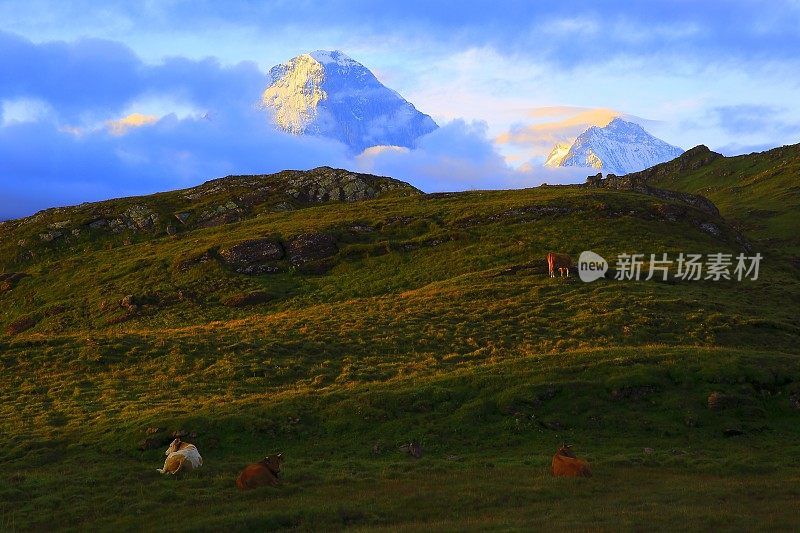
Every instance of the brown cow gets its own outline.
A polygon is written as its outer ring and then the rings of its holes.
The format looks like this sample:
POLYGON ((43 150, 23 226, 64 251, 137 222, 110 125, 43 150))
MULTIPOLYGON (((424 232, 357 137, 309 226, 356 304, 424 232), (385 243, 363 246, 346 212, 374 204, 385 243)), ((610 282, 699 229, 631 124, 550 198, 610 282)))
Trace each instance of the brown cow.
POLYGON ((569 270, 572 265, 571 259, 569 255, 550 252, 546 255, 550 277, 555 277, 555 270, 559 270, 559 275, 563 277, 566 272, 566 277, 569 277, 569 270))
POLYGON ((237 479, 236 483, 239 490, 248 490, 267 485, 279 485, 279 480, 280 466, 283 461, 282 453, 268 456, 259 462, 246 466, 237 479))
POLYGON ((592 476, 589 464, 584 460, 578 459, 571 450, 571 445, 562 444, 554 456, 551 465, 551 473, 553 476, 572 477, 590 477, 592 476))

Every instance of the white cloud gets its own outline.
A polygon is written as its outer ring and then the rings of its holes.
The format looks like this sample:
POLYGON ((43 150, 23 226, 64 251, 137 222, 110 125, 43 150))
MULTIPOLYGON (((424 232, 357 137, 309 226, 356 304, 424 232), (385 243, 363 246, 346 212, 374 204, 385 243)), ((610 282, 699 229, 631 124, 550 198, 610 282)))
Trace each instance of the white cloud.
POLYGON ((437 130, 420 138, 416 150, 398 150, 387 147, 378 147, 365 151, 356 158, 357 169, 381 175, 388 175, 408 181, 426 192, 451 191, 474 189, 503 189, 529 187, 545 183, 575 183, 583 180, 587 174, 586 169, 547 169, 539 165, 528 163, 515 168, 508 164, 487 136, 487 124, 478 121, 469 122, 459 119, 445 124, 437 130))
POLYGON ((521 111, 538 103, 545 104, 547 91, 534 89, 543 85, 548 74, 544 66, 521 56, 505 55, 490 47, 481 47, 464 50, 435 59, 416 73, 416 84, 405 96, 420 109, 432 115, 437 121, 444 122, 461 118, 486 122, 490 134, 495 135, 500 133, 519 117, 521 111))
POLYGON ((550 19, 542 23, 535 26, 532 33, 543 36, 552 36, 559 37, 565 34, 572 35, 576 37, 583 36, 593 36, 598 34, 603 29, 599 21, 595 18, 584 17, 562 17, 550 19))
POLYGON ((46 119, 55 115, 53 107, 47 102, 41 99, 24 97, 18 98, 2 100, 2 125, 4 126, 15 122, 18 123, 35 122, 46 119))

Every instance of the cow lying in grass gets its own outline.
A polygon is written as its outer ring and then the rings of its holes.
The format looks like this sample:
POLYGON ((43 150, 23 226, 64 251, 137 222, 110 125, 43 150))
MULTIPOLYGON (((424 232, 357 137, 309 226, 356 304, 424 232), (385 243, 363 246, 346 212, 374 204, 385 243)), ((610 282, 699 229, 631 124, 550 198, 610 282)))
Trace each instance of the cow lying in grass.
POLYGON ((166 458, 163 469, 156 469, 160 474, 169 473, 174 475, 180 472, 187 472, 199 468, 202 464, 202 459, 196 447, 192 444, 180 441, 180 438, 175 438, 165 452, 166 458))
POLYGON ((562 444, 554 456, 551 465, 551 473, 553 476, 572 477, 591 477, 592 475, 588 462, 577 458, 571 450, 571 445, 562 444))
POLYGON ((572 265, 571 259, 569 255, 550 252, 546 257, 548 265, 550 277, 555 277, 555 271, 558 270, 560 277, 569 277, 569 270, 572 265))
POLYGON ((254 489, 261 486, 270 485, 274 486, 279 484, 279 480, 280 466, 283 461, 282 453, 268 456, 259 462, 246 466, 237 479, 236 483, 239 490, 247 490, 254 489))

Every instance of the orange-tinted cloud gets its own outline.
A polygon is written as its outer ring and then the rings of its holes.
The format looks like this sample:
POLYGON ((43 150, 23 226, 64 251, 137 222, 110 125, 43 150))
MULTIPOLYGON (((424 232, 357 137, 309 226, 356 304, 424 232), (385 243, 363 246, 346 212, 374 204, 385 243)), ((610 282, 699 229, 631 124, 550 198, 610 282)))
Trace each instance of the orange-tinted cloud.
POLYGON ((549 121, 520 126, 498 136, 495 140, 498 144, 506 144, 523 146, 541 154, 548 153, 556 143, 573 140, 590 126, 605 126, 615 118, 624 115, 622 112, 606 108, 598 108, 590 109, 577 107, 559 106, 548 107, 534 108, 528 112, 527 116, 534 120, 551 119, 549 121))
POLYGON ((146 115, 138 113, 132 113, 127 116, 117 120, 108 121, 106 124, 112 135, 119 136, 126 134, 130 129, 147 125, 152 124, 158 121, 159 117, 152 115, 146 115))
POLYGON ((355 160, 363 171, 370 172, 374 172, 375 170, 376 161, 380 159, 383 154, 388 154, 392 153, 399 154, 407 154, 411 151, 408 148, 394 145, 376 145, 365 149, 365 150, 355 157, 355 160))
POLYGON ((528 110, 527 115, 528 117, 536 119, 574 116, 584 112, 596 111, 597 110, 582 107, 570 106, 547 106, 543 107, 538 107, 528 110))
POLYGON ((385 152, 395 152, 406 153, 410 151, 408 148, 400 146, 390 145, 375 145, 367 148, 360 154, 356 157, 361 157, 365 158, 373 156, 385 152))

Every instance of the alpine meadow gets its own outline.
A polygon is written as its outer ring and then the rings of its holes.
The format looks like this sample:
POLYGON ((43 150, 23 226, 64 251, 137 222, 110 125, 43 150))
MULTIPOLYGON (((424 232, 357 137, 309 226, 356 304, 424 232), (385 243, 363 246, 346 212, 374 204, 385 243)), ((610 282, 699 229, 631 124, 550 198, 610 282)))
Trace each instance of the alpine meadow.
MULTIPOLYGON (((785 462, 798 448, 800 397, 797 237, 786 232, 746 242, 765 255, 758 281, 635 281, 549 278, 544 257, 554 247, 574 255, 587 248, 609 257, 624 249, 738 253, 737 230, 756 209, 796 220, 797 192, 766 207, 760 192, 797 170, 800 146, 739 158, 705 158, 692 152, 668 164, 677 169, 660 179, 703 186, 683 175, 727 173, 729 188, 749 183, 753 203, 713 216, 690 205, 634 191, 576 186, 423 195, 406 183, 330 169, 220 179, 189 190, 44 211, 33 217, 3 224, 2 363, 3 527, 7 529, 119 529, 214 530, 234 528, 504 529, 535 525, 559 528, 669 527, 679 521, 691 529, 738 527, 791 528, 796 518, 798 470, 785 462), (286 456, 281 488, 240 495, 233 480, 247 461, 279 450, 286 456), (174 430, 192 434, 206 465, 182 478, 165 478, 155 471, 174 430), (571 442, 592 461, 594 477, 582 480, 550 478, 549 457, 561 441, 571 442), (425 452, 418 459, 400 449, 413 441, 425 452), (700 229, 704 222, 720 228, 716 238, 700 229)), ((724 207, 727 188, 715 187, 713 194, 724 207)))
POLYGON ((0 192, 0 533, 36 531, 799 531, 800 521, 800 109, 797 104, 800 9, 796 3, 704 2, 687 10, 676 2, 598 2, 552 7, 529 2, 387 3, 184 2, 92 5, 72 0, 0 4, 0 192))

